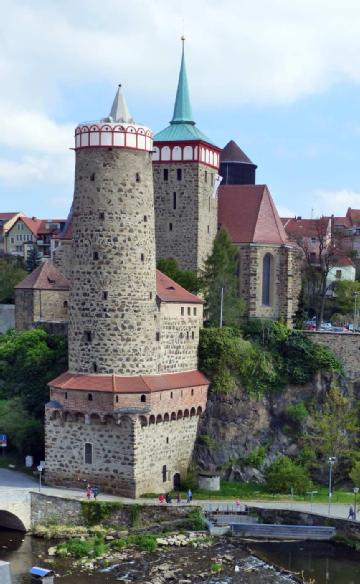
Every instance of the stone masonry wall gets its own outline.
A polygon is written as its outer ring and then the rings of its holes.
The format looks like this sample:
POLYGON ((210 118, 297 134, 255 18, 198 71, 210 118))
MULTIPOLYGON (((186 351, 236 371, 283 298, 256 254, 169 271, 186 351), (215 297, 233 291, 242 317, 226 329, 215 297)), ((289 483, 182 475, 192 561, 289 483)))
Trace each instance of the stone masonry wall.
MULTIPOLYGON (((61 524, 70 525, 85 525, 85 521, 82 513, 82 506, 81 501, 67 498, 45 495, 41 493, 31 492, 31 525, 42 524, 54 520, 61 524)), ((144 526, 178 519, 185 518, 194 507, 190 507, 186 505, 176 506, 164 506, 145 504, 138 509, 139 514, 138 519, 139 525, 144 526)), ((131 504, 114 504, 114 510, 101 522, 105 525, 111 526, 115 525, 132 527, 132 523, 131 504)))
POLYGON ((203 307, 200 303, 195 305, 175 303, 161 303, 160 308, 159 321, 160 343, 160 351, 159 360, 160 370, 166 372, 174 372, 197 369, 197 354, 199 339, 199 330, 202 325, 203 311, 203 307))
POLYGON ((58 246, 54 251, 53 255, 52 260, 54 264, 65 277, 70 281, 71 275, 71 267, 72 251, 71 240, 59 240, 58 246))
POLYGON ((360 333, 345 333, 323 332, 301 331, 309 336, 309 338, 315 342, 325 345, 339 358, 344 368, 345 375, 352 381, 360 381, 360 333))
POLYGON ((176 259, 180 268, 198 271, 202 268, 205 260, 211 252, 213 243, 217 230, 217 198, 213 197, 213 190, 212 181, 215 180, 216 171, 200 163, 178 163, 160 164, 153 162, 155 201, 156 249, 157 260, 172 257, 176 259), (182 170, 182 181, 177 180, 177 169, 182 170), (164 169, 168 169, 168 180, 164 181, 164 169), (174 193, 176 193, 176 209, 174 209, 174 193))
POLYGON ((122 375, 154 374, 158 372, 155 321, 156 305, 154 207, 152 173, 152 165, 147 152, 106 148, 77 150, 76 157, 75 190, 73 208, 72 272, 69 305, 69 370, 73 372, 94 373, 116 373, 122 375))
POLYGON ((62 485, 68 487, 81 486, 87 482, 98 485, 104 492, 121 494, 125 496, 134 497, 136 493, 134 478, 135 453, 133 448, 134 440, 134 423, 127 417, 123 417, 120 424, 116 424, 114 420, 109 420, 105 425, 94 419, 91 424, 82 423, 74 420, 62 421, 48 411, 45 420, 45 443, 46 475, 48 484, 62 485), (85 443, 92 443, 93 457, 91 464, 86 464, 84 459, 85 443))
POLYGON ((260 318, 276 320, 280 318, 290 326, 292 325, 292 318, 297 306, 301 283, 298 258, 292 249, 286 246, 256 245, 243 244, 238 246, 240 259, 239 282, 239 292, 245 303, 245 315, 250 318, 260 318), (263 258, 269 252, 272 257, 270 292, 270 306, 262 305, 262 286, 263 258))
POLYGON ((33 291, 26 289, 15 289, 15 324, 16 330, 28 330, 32 328, 34 324, 33 309, 33 291))

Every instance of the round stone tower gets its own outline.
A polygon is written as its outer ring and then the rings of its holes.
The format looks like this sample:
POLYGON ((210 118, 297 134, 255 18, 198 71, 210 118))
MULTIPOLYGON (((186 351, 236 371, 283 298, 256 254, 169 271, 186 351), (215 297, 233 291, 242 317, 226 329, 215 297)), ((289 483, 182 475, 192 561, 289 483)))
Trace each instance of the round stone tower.
POLYGON ((150 375, 157 372, 156 343, 156 286, 154 204, 151 153, 153 147, 152 134, 150 130, 134 122, 130 115, 120 85, 109 116, 97 123, 80 124, 75 131, 76 166, 72 224, 73 228, 71 283, 69 306, 69 371, 73 373, 98 373, 124 375, 150 375))

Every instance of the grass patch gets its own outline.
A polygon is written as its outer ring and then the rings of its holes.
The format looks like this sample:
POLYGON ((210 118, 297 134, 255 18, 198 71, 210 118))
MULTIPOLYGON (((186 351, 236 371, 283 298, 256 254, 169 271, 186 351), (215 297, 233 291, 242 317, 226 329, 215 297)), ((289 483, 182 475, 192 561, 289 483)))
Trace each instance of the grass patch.
POLYGON ((211 563, 211 568, 210 568, 212 573, 214 574, 219 573, 222 571, 222 564, 216 562, 212 564, 211 563))
POLYGON ((92 557, 98 557, 104 555, 108 549, 108 545, 104 543, 104 538, 97 534, 95 537, 89 538, 74 538, 64 543, 60 544, 56 547, 56 554, 61 557, 70 556, 75 558, 92 557))
POLYGON ((125 538, 117 539, 113 540, 110 545, 113 549, 121 550, 131 545, 134 545, 143 551, 147 551, 152 552, 156 550, 158 546, 157 541, 157 536, 150 534, 133 534, 135 535, 130 535, 125 538))

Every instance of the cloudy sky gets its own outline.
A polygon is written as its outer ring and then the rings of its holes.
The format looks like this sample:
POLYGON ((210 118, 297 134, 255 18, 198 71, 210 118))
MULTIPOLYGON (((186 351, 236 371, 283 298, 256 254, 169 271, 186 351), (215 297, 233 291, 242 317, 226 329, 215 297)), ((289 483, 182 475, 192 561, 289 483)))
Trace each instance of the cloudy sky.
POLYGON ((268 183, 281 213, 307 216, 325 213, 344 214, 348 206, 360 208, 360 1, 353 0, 203 0, 1 0, 0 45, 0 211, 21 210, 30 215, 58 218, 66 216, 72 199, 73 179, 73 129, 78 122, 98 119, 108 114, 118 82, 123 84, 131 113, 135 119, 158 131, 165 127, 172 115, 181 51, 180 35, 185 31, 187 64, 194 115, 199 128, 221 147, 233 138, 258 166, 258 183, 268 183))

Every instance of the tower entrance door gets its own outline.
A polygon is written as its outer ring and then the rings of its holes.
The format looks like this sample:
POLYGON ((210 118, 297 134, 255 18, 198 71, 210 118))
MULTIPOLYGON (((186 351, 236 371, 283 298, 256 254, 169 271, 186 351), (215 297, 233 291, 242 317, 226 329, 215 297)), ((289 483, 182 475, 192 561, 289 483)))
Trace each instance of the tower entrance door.
POLYGON ((175 473, 173 479, 173 487, 175 491, 180 490, 181 484, 181 480, 180 473, 175 473))

